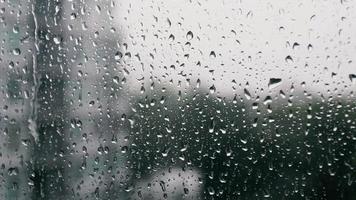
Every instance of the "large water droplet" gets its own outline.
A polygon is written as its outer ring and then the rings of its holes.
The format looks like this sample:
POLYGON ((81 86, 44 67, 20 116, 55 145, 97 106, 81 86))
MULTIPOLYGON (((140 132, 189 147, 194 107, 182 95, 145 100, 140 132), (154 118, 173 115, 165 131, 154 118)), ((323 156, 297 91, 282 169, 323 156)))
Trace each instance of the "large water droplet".
POLYGON ((216 89, 214 85, 212 85, 209 89, 210 93, 213 94, 216 92, 216 89))
POLYGON ((192 32, 190 31, 188 31, 186 35, 187 40, 190 40, 194 38, 192 37, 194 37, 192 32))
POLYGON ((216 58, 216 55, 214 51, 211 51, 210 54, 211 59, 212 58, 216 58))
POLYGON ((19 48, 15 48, 13 51, 13 54, 16 55, 20 55, 21 54, 21 50, 19 48))
POLYGON ((251 95, 249 91, 245 88, 244 91, 245 96, 249 101, 251 99, 251 95))
POLYGON ((292 63, 293 61, 292 57, 289 55, 285 57, 285 61, 288 63, 292 63))
POLYGON ((269 89, 272 89, 280 85, 282 80, 281 78, 270 78, 268 85, 269 89))

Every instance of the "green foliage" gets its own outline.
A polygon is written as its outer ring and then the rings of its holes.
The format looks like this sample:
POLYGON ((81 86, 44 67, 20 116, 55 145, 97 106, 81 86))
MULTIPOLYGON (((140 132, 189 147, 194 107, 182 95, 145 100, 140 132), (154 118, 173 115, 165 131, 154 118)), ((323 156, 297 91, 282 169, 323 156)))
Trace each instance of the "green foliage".
POLYGON ((194 96, 188 96, 180 100, 176 95, 159 93, 137 100, 132 105, 136 111, 133 117, 134 125, 131 131, 130 163, 135 175, 135 180, 148 176, 153 172, 167 167, 176 166, 198 168, 202 170, 205 190, 203 195, 217 199, 259 199, 263 197, 271 197, 275 199, 351 199, 356 195, 355 186, 352 182, 355 177, 355 120, 354 103, 346 102, 341 103, 316 101, 308 103, 304 102, 290 106, 282 106, 281 102, 272 103, 268 105, 276 108, 271 113, 263 110, 257 114, 248 104, 225 99, 221 99, 199 93, 194 96))

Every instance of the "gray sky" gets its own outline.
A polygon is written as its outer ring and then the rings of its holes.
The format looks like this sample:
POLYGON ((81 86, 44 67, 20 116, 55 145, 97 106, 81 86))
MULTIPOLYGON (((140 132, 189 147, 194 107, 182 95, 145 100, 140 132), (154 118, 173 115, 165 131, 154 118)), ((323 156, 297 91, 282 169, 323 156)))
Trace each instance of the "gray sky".
POLYGON ((356 28, 353 22, 356 20, 355 7, 356 3, 352 1, 342 2, 338 0, 324 1, 319 0, 313 1, 308 0, 296 1, 277 0, 267 1, 258 0, 234 1, 193 1, 181 0, 147 1, 132 0, 134 1, 123 1, 117 7, 115 18, 121 26, 120 30, 125 34, 124 42, 128 43, 127 51, 131 53, 132 58, 126 61, 126 67, 129 72, 128 79, 129 90, 133 93, 139 92, 142 82, 136 80, 144 78, 148 89, 149 77, 153 74, 155 82, 167 83, 172 80, 171 88, 185 90, 187 77, 194 87, 197 79, 201 79, 201 86, 207 89, 214 85, 221 96, 234 96, 232 80, 243 86, 237 92, 241 92, 248 81, 250 90, 261 95, 270 91, 267 86, 270 78, 282 78, 282 84, 270 92, 277 92, 281 89, 290 88, 292 82, 296 89, 325 93, 328 89, 333 90, 337 88, 336 93, 348 94, 356 86, 349 80, 349 74, 356 74, 354 59, 356 55, 356 28), (193 34, 193 39, 186 36, 190 30, 193 34), (178 86, 178 80, 182 80, 182 87, 178 86), (301 82, 305 82, 305 88, 301 88, 301 82), (287 55, 291 57, 293 61, 286 59, 287 55), (210 55, 214 50, 216 57, 210 55), (140 60, 133 55, 139 54, 140 60), (169 36, 174 35, 174 40, 169 36), (188 75, 183 78, 182 74, 188 75))

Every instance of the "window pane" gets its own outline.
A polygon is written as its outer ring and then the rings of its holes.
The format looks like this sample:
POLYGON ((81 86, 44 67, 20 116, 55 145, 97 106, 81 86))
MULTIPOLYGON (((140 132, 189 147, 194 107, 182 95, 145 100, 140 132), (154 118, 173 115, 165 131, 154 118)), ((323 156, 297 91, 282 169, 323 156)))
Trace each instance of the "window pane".
POLYGON ((295 1, 225 0, 221 1, 171 0, 162 1, 126 0, 65 1, 59 0, 2 0, 0 4, 1 21, 0 82, 0 175, 0 199, 225 199, 353 199, 356 195, 356 131, 356 103, 355 99, 356 69, 354 62, 356 54, 356 4, 352 1, 295 1))

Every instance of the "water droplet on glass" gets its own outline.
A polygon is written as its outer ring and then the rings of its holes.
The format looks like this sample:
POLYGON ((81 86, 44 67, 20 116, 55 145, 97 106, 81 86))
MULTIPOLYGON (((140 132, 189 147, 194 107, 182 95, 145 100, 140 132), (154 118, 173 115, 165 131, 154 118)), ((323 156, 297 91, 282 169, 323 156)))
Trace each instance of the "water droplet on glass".
POLYGON ((19 33, 19 27, 15 26, 14 28, 13 26, 13 33, 19 33))
POLYGON ((216 58, 216 55, 214 51, 211 51, 210 54, 210 58, 216 58))
POLYGON ((193 39, 193 33, 190 31, 188 31, 186 35, 187 40, 189 40, 193 39))
POLYGON ((245 88, 244 91, 245 96, 247 100, 250 100, 251 99, 251 95, 249 91, 245 88))
POLYGON ((54 43, 58 45, 59 44, 61 43, 61 38, 59 37, 54 37, 53 39, 54 43))
POLYGON ((213 187, 209 186, 208 189, 209 196, 210 195, 214 195, 215 193, 215 191, 213 187))
POLYGON ((355 82, 356 80, 356 74, 349 74, 349 78, 351 82, 355 82))
POLYGON ((288 63, 292 63, 293 61, 292 57, 289 55, 285 57, 285 61, 288 63))
POLYGON ((212 85, 209 89, 210 93, 213 94, 216 92, 216 89, 214 85, 212 85))
POLYGON ((115 54, 115 60, 120 60, 123 56, 123 54, 119 51, 118 50, 115 54))
POLYGON ((169 41, 173 42, 175 40, 175 36, 172 34, 170 34, 169 39, 168 37, 169 41))
POLYGON ((272 89, 280 85, 282 80, 281 78, 270 78, 268 85, 269 89, 272 89))
POLYGON ((118 76, 114 76, 113 78, 113 82, 116 84, 119 84, 119 77, 118 76))
POLYGON ((21 54, 21 50, 19 48, 15 48, 13 51, 13 54, 16 55, 20 55, 21 54))

